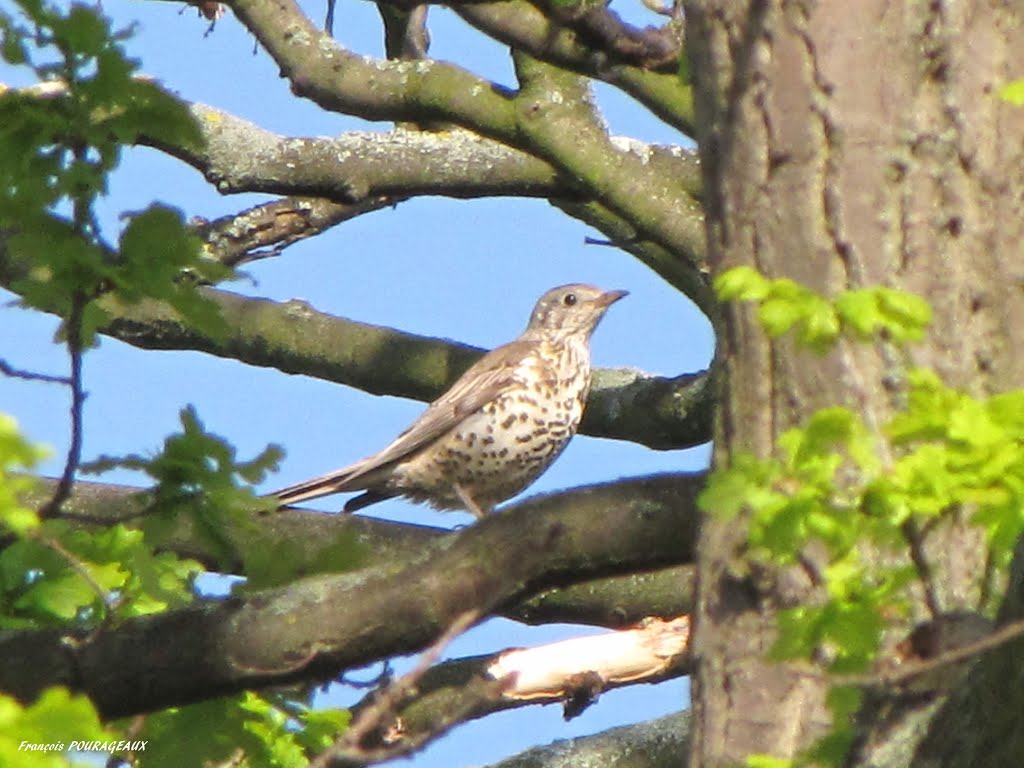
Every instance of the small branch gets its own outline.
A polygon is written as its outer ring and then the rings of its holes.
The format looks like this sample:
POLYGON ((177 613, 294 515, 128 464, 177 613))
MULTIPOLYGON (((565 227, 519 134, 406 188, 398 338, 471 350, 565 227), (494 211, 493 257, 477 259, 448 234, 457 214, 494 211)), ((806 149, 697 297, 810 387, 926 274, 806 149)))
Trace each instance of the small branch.
POLYGON ((903 684, 928 673, 994 650, 1019 637, 1024 637, 1024 618, 1007 624, 977 640, 944 652, 933 658, 908 663, 896 668, 864 674, 844 675, 827 675, 828 680, 835 685, 878 686, 894 686, 903 684))
POLYGON ((425 734, 414 744, 405 741, 382 748, 374 748, 367 745, 367 741, 386 730, 386 725, 394 720, 400 707, 413 696, 422 677, 438 660, 443 652, 453 640, 477 623, 482 618, 482 612, 477 608, 466 612, 456 618, 442 635, 422 653, 415 667, 407 673, 375 693, 370 703, 359 711, 355 719, 335 744, 310 763, 311 768, 325 768, 338 765, 366 765, 408 754, 414 749, 422 747, 433 735, 425 734))
POLYGON ((585 44, 604 53, 613 61, 619 61, 650 70, 658 70, 675 73, 678 69, 678 61, 682 51, 683 29, 672 21, 660 28, 652 27, 639 28, 623 21, 619 15, 602 3, 565 4, 546 0, 532 0, 533 4, 547 17, 574 30, 585 44))
POLYGON ((0 359, 0 373, 9 377, 22 379, 26 380, 61 384, 70 386, 72 382, 70 377, 65 377, 39 373, 16 368, 12 366, 4 360, 0 359))
POLYGON ((87 565, 74 554, 68 550, 57 540, 50 536, 42 534, 37 531, 28 534, 34 541, 58 554, 81 577, 100 600, 103 605, 105 612, 104 619, 108 618, 112 609, 116 607, 118 601, 94 578, 87 565))
POLYGON ((289 246, 319 234, 339 224, 367 213, 396 205, 405 199, 396 197, 382 197, 370 198, 358 203, 342 203, 323 198, 305 197, 286 197, 210 221, 193 222, 196 231, 210 247, 214 257, 227 266, 232 267, 279 255, 289 246))
POLYGON ((65 323, 66 342, 70 360, 70 379, 69 383, 71 394, 70 419, 70 442, 62 475, 52 497, 40 510, 40 516, 44 518, 52 517, 59 513, 61 507, 70 495, 76 472, 81 459, 82 436, 82 409, 86 395, 82 385, 82 319, 88 300, 83 293, 77 291, 72 295, 70 311, 65 323))
POLYGON ((922 535, 915 522, 911 518, 900 528, 903 536, 908 545, 910 556, 917 572, 919 581, 923 590, 926 605, 933 620, 937 618, 942 614, 942 608, 935 587, 932 570, 925 554, 922 535))

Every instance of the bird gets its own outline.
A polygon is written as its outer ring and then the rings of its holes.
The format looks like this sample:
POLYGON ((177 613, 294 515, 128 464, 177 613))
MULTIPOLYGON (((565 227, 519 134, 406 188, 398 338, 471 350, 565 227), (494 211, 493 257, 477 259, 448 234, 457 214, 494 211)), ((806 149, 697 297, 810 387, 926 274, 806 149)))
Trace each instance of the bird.
POLYGON ((579 427, 591 381, 589 339, 610 306, 629 294, 623 290, 606 291, 587 284, 569 284, 549 290, 537 301, 524 332, 514 340, 492 350, 470 367, 396 439, 378 452, 345 467, 271 493, 282 507, 341 492, 364 491, 344 504, 344 512, 353 512, 392 497, 402 497, 443 511, 466 510, 481 519, 498 504, 522 492, 538 478, 562 452, 579 427))

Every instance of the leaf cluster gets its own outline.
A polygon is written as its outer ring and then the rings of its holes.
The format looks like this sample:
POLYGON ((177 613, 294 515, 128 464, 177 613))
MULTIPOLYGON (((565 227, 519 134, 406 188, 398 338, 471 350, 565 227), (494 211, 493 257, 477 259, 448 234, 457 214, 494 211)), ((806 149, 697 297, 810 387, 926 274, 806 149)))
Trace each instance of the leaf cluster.
POLYGON ((76 764, 81 765, 82 761, 73 761, 64 750, 42 751, 25 749, 22 745, 62 745, 69 749, 71 741, 88 742, 105 742, 118 739, 113 730, 103 726, 91 701, 85 696, 71 694, 64 688, 52 688, 43 692, 33 704, 23 707, 13 698, 0 694, 0 765, 28 768, 62 768, 76 764))
MULTIPOLYGON (((828 599, 781 612, 776 654, 781 658, 811 658, 826 652, 836 672, 860 671, 877 657, 887 620, 906 615, 911 583, 928 578, 912 558, 913 534, 948 516, 964 516, 985 532, 991 562, 1005 567, 1024 528, 1024 390, 980 399, 944 385, 934 372, 915 368, 906 375, 905 407, 876 433, 852 410, 836 406, 816 412, 805 425, 780 436, 776 457, 733 456, 730 466, 712 474, 699 503, 705 511, 729 519, 742 514, 749 522, 749 552, 756 559, 783 567, 803 559, 811 547, 823 547, 828 554, 822 573, 828 599)), ((903 343, 919 337, 931 313, 921 299, 890 289, 875 288, 846 292, 832 302, 788 280, 769 280, 744 267, 725 274, 718 283, 722 296, 760 302, 759 315, 771 335, 794 329, 801 342, 822 350, 838 338, 831 329, 863 339, 879 333, 903 343)))
MULTIPOLYGON (((930 577, 913 555, 916 534, 948 516, 963 516, 985 532, 990 563, 1007 568, 1015 543, 1024 531, 1024 391, 1018 390, 980 399, 945 385, 933 371, 912 368, 905 379, 905 407, 874 433, 857 413, 843 407, 826 408, 812 415, 805 425, 780 435, 776 455, 765 459, 748 454, 732 455, 730 466, 713 472, 698 502, 705 512, 727 519, 743 516, 748 523, 749 555, 756 561, 779 567, 816 559, 807 554, 823 548, 827 557, 819 572, 827 593, 823 600, 780 611, 774 656, 779 659, 830 659, 833 672, 860 672, 878 658, 887 624, 908 615, 911 586, 930 577)), ((793 331, 798 343, 820 353, 829 352, 843 335, 860 340, 882 338, 902 346, 921 338, 931 318, 931 307, 920 297, 883 286, 851 290, 830 299, 788 279, 768 279, 748 266, 725 272, 715 283, 719 298, 757 303, 758 320, 772 338, 793 331)), ((852 723, 863 698, 860 688, 841 686, 830 689, 828 702, 836 725, 796 761, 753 754, 746 765, 767 768, 815 764, 842 765, 854 734, 852 723)))
POLYGON ((223 764, 230 761, 232 765, 274 768, 304 768, 315 755, 327 749, 348 726, 350 718, 348 710, 328 709, 315 710, 279 695, 265 696, 247 692, 239 695, 161 711, 147 717, 138 737, 147 741, 147 753, 144 764, 150 768, 173 767, 183 765, 223 764))
POLYGON ((78 335, 88 345, 107 316, 94 300, 106 292, 129 304, 150 297, 166 300, 180 311, 197 315, 216 331, 216 312, 196 291, 194 282, 180 279, 185 270, 205 281, 227 278, 228 271, 213 259, 203 258, 200 241, 186 226, 180 211, 157 204, 129 216, 115 246, 104 241, 94 208, 99 198, 107 193, 109 175, 119 164, 124 146, 142 136, 167 139, 183 146, 198 145, 202 138, 187 108, 154 83, 136 76, 137 62, 127 56, 121 44, 130 31, 111 32, 108 21, 92 8, 76 4, 63 13, 38 0, 17 0, 19 16, 0 10, 0 52, 8 64, 30 68, 40 84, 26 91, 0 90, 0 232, 10 253, 25 265, 25 274, 15 287, 28 305, 69 316, 75 303, 84 304, 78 335))
POLYGON ((863 341, 880 335, 900 344, 920 340, 931 321, 932 313, 928 303, 916 295, 883 286, 846 290, 832 300, 788 278, 769 279, 752 267, 740 266, 725 272, 715 282, 716 293, 722 301, 732 300, 756 303, 759 321, 770 337, 778 337, 792 330, 801 344, 817 352, 828 352, 843 333, 863 341))
MULTIPOLYGON (((166 540, 176 526, 188 520, 195 535, 203 540, 206 550, 212 552, 221 564, 241 563, 248 588, 261 588, 286 582, 295 576, 293 563, 299 560, 277 544, 269 547, 261 527, 256 524, 254 514, 276 511, 277 500, 257 496, 252 489, 271 471, 276 470, 283 453, 278 445, 270 445, 254 458, 246 461, 237 461, 235 448, 228 440, 207 431, 193 408, 189 407, 180 412, 182 431, 166 437, 162 450, 152 456, 133 454, 121 457, 102 457, 84 466, 84 471, 97 473, 120 467, 143 472, 156 484, 141 497, 148 511, 142 522, 142 530, 155 541, 166 540)), ((332 571, 354 566, 360 560, 360 549, 352 537, 342 537, 323 550, 322 555, 331 559, 332 571)))

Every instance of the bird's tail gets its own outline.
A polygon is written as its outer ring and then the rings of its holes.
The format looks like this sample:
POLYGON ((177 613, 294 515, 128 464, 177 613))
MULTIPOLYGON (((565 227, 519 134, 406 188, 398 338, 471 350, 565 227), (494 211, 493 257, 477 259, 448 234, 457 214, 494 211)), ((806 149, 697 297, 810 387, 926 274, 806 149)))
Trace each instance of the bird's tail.
POLYGON ((346 470, 336 471, 283 488, 273 492, 269 495, 278 499, 282 506, 293 504, 316 498, 350 490, 361 490, 358 484, 351 486, 347 485, 352 479, 352 471, 346 470))

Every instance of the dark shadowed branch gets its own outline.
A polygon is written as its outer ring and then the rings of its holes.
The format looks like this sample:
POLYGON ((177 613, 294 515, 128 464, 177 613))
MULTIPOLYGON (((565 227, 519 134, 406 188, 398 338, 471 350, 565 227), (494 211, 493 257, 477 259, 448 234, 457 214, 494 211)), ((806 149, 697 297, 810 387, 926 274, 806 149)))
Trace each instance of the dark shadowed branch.
MULTIPOLYGON (((340 568, 327 556, 339 541, 353 542, 363 554, 361 568, 396 567, 407 565, 422 554, 424 548, 454 534, 449 530, 377 519, 361 515, 339 515, 292 508, 285 513, 253 516, 240 524, 245 531, 224 530, 229 540, 244 534, 256 549, 276 549, 290 554, 293 573, 308 575, 327 572, 340 568)), ((685 563, 587 580, 574 585, 541 590, 527 598, 513 600, 497 607, 495 613, 529 624, 556 622, 588 624, 614 628, 630 625, 650 616, 667 618, 691 611, 694 590, 692 565, 685 563)), ((79 481, 63 509, 62 518, 86 530, 100 530, 120 521, 133 528, 143 524, 143 515, 149 507, 148 495, 136 488, 79 481)), ((225 560, 225 550, 196 528, 192 517, 184 511, 160 510, 174 521, 161 527, 161 537, 147 539, 157 550, 174 552, 180 557, 194 559, 215 572, 244 575, 244 563, 239 559, 225 560)), ((703 481, 702 475, 668 475, 628 481, 637 502, 646 499, 658 506, 664 487, 678 487, 677 502, 689 506, 689 516, 697 516, 691 504, 703 481)), ((55 481, 47 481, 23 500, 30 506, 37 506, 47 499, 55 481)), ((604 527, 604 517, 595 517, 593 526, 604 527)), ((609 504, 619 497, 613 492, 609 504)))
POLYGON ((420 557, 403 567, 385 566, 353 573, 315 576, 281 587, 138 619, 128 619, 80 638, 60 630, 25 631, 0 637, 0 688, 26 701, 48 686, 61 683, 88 694, 108 718, 187 703, 246 689, 298 682, 322 682, 336 677, 341 671, 428 646, 465 610, 485 610, 524 598, 541 590, 595 578, 692 562, 696 525, 691 506, 696 487, 693 480, 667 477, 625 481, 531 500, 424 547, 420 557))

